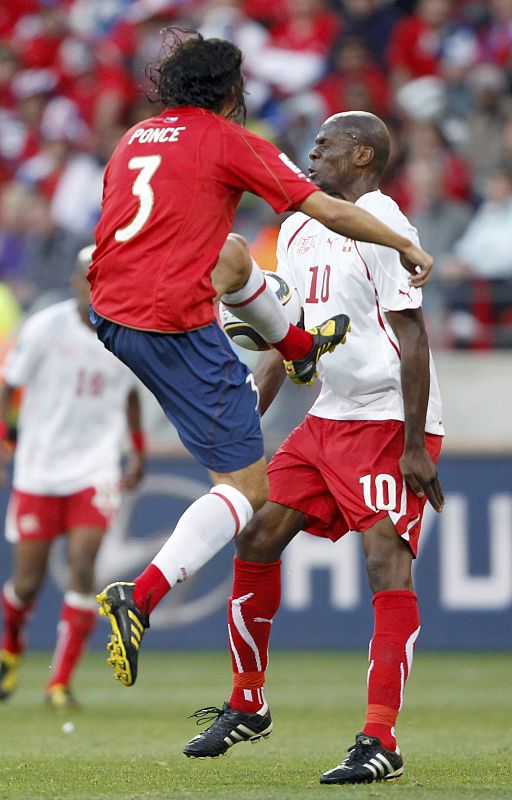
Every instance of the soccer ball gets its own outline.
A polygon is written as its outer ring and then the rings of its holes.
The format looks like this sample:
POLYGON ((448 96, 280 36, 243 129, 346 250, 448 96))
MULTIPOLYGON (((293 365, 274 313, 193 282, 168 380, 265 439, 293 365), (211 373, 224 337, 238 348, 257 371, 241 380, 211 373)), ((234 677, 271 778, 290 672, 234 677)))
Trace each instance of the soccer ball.
MULTIPOLYGON (((272 346, 267 343, 253 327, 239 319, 221 301, 219 311, 221 324, 226 334, 235 344, 245 349, 255 351, 266 351, 272 346)), ((296 324, 300 317, 301 310, 300 301, 296 291, 290 288, 283 278, 271 271, 263 270, 267 284, 271 286, 280 302, 290 323, 296 324)))

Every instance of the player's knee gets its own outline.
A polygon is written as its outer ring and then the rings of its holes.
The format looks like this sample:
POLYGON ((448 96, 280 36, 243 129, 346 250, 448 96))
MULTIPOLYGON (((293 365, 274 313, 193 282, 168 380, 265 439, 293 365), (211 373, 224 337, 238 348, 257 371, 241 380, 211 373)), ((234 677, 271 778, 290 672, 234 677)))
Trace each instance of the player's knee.
POLYGON ((73 591, 85 594, 92 592, 94 580, 94 561, 92 562, 88 559, 83 559, 85 560, 74 563, 70 566, 69 581, 69 588, 73 591))
POLYGON ((219 257, 218 265, 225 273, 226 286, 225 291, 229 293, 237 291, 243 287, 249 278, 252 268, 252 261, 248 242, 240 234, 232 233, 228 235, 219 257))
POLYGON ((42 581, 35 575, 28 574, 16 578, 13 584, 14 591, 18 599, 24 604, 31 603, 36 597, 39 591, 42 581))
POLYGON ((267 527, 258 515, 255 516, 238 535, 236 538, 236 553, 238 558, 245 561, 250 561, 260 563, 268 563, 279 559, 280 551, 276 557, 276 549, 271 530, 267 527))
POLYGON ((367 556, 366 565, 369 586, 373 593, 384 591, 402 591, 404 590, 413 591, 413 585, 410 564, 406 561, 389 559, 380 554, 376 554, 367 556))
POLYGON ((263 507, 268 498, 269 490, 268 481, 266 477, 256 482, 251 487, 246 487, 244 493, 251 504, 254 511, 256 512, 263 507))

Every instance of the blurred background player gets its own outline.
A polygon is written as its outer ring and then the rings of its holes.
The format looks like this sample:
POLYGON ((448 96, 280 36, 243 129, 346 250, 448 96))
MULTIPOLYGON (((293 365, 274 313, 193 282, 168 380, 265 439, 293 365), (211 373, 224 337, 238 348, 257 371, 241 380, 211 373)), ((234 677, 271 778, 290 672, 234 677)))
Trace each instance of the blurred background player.
POLYGON ((134 583, 113 583, 97 597, 111 624, 110 661, 115 677, 128 686, 135 682, 140 641, 149 623, 149 614, 171 587, 193 574, 241 530, 266 499, 268 489, 257 398, 251 375, 236 357, 214 318, 213 299, 219 297, 278 350, 293 381, 309 384, 315 377, 318 358, 344 340, 350 320, 340 312, 307 332, 289 324, 279 302, 258 267, 242 254, 237 264, 221 260, 212 283, 212 274, 244 189, 262 197, 278 212, 299 208, 344 235, 377 242, 398 249, 415 282, 423 282, 431 268, 432 259, 406 237, 397 234, 362 209, 321 192, 278 148, 232 121, 245 119, 244 79, 241 72, 242 52, 229 41, 193 35, 182 41, 176 35, 167 56, 152 73, 156 98, 165 110, 126 131, 105 170, 102 214, 96 230, 97 244, 90 273, 93 320, 100 340, 129 367, 153 393, 186 447, 209 472, 215 488, 192 504, 180 519, 170 539, 134 583))
MULTIPOLYGON (((219 756, 235 743, 268 735, 273 727, 264 689, 270 631, 280 598, 280 554, 300 529, 336 541, 350 530, 361 532, 373 602, 375 627, 369 654, 367 721, 344 762, 320 777, 323 784, 361 783, 401 776, 404 764, 393 732, 420 627, 411 571, 417 548, 425 499, 439 512, 444 501, 435 465, 442 443, 441 401, 421 312, 421 292, 410 285, 395 251, 334 236, 329 230, 303 214, 293 215, 282 225, 278 246, 278 273, 297 290, 303 304, 306 325, 342 306, 352 317, 352 332, 343 351, 323 356, 319 365, 322 389, 306 420, 293 431, 269 464, 270 499, 237 538, 233 591, 228 606, 228 626, 234 679, 232 695, 210 727, 187 743, 183 753, 194 757, 219 756)), ((321 128, 310 154, 310 176, 324 191, 363 206, 404 235, 417 239, 415 230, 393 200, 379 191, 379 181, 390 154, 389 131, 379 118, 366 112, 348 112, 330 117, 321 128)), ((271 351, 263 356, 256 373, 263 411, 270 405, 284 379, 282 366, 271 351)), ((203 720, 207 709, 195 713, 203 720)))
MULTIPOLYGON (((24 647, 24 629, 44 579, 52 544, 58 535, 67 534, 69 572, 46 697, 48 705, 61 709, 75 704, 69 684, 76 665, 97 619, 94 591, 94 566, 99 547, 120 501, 120 488, 133 489, 139 482, 144 472, 144 442, 140 424, 139 399, 132 374, 99 343, 88 318, 89 286, 85 276, 91 260, 92 246, 80 251, 72 284, 76 297, 35 313, 22 328, 16 344, 7 359, 0 396, 0 431, 5 435, 12 396, 17 387, 23 387, 17 448, 15 452, 13 486, 6 523, 6 537, 15 545, 13 574, 3 587, 4 628, 0 661, 0 699, 6 699, 16 687, 20 660, 24 647), (133 444, 120 484, 120 461, 128 424, 133 444)), ((5 455, 0 466, 2 483, 6 482, 5 455)))

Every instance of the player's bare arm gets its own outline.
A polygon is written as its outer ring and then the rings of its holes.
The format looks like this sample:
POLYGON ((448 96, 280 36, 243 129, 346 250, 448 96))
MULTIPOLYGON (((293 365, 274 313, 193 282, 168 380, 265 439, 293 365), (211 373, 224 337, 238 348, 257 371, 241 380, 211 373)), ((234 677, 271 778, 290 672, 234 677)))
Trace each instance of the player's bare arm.
POLYGON ((299 210, 311 217, 316 219, 332 230, 339 234, 358 241, 371 242, 393 248, 400 253, 402 264, 411 275, 410 284, 416 287, 421 287, 427 282, 433 265, 432 257, 405 237, 394 231, 371 214, 352 203, 329 195, 320 191, 312 194, 302 203, 299 210))
POLYGON ((9 413, 11 407, 14 390, 14 388, 5 383, 0 386, 0 486, 7 486, 7 467, 11 457, 11 452, 7 444, 8 425, 9 413))
POLYGON ((426 496, 435 510, 441 512, 444 502, 443 493, 435 465, 425 447, 425 422, 430 388, 429 349, 422 311, 418 308, 408 310, 387 312, 386 317, 397 337, 400 346, 401 360, 401 379, 404 407, 405 440, 404 451, 400 460, 401 471, 411 488, 419 497, 426 496))
POLYGON ((126 490, 133 490, 138 486, 144 476, 145 468, 145 455, 144 436, 141 424, 141 410, 139 393, 136 389, 132 389, 127 396, 126 409, 127 422, 132 442, 132 447, 127 462, 123 471, 122 482, 122 488, 126 490))

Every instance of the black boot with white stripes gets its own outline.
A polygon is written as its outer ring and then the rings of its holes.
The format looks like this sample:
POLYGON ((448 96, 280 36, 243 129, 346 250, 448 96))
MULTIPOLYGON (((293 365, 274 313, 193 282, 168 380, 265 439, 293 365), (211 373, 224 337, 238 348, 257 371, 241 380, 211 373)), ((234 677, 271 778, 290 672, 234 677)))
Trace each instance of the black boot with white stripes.
POLYGON ((370 783, 376 781, 399 778, 403 773, 403 761, 398 746, 395 752, 384 749, 381 745, 380 739, 368 736, 363 733, 357 733, 354 745, 348 750, 349 754, 338 766, 324 773, 320 778, 320 784, 347 784, 370 783))
POLYGON ((183 752, 187 757, 204 758, 214 758, 224 754, 232 746, 243 741, 255 742, 270 735, 272 728, 272 722, 267 703, 258 712, 251 714, 231 708, 226 701, 221 709, 214 707, 208 707, 195 712, 192 716, 197 718, 196 723, 201 724, 214 720, 210 726, 202 733, 194 737, 185 745, 183 752))

